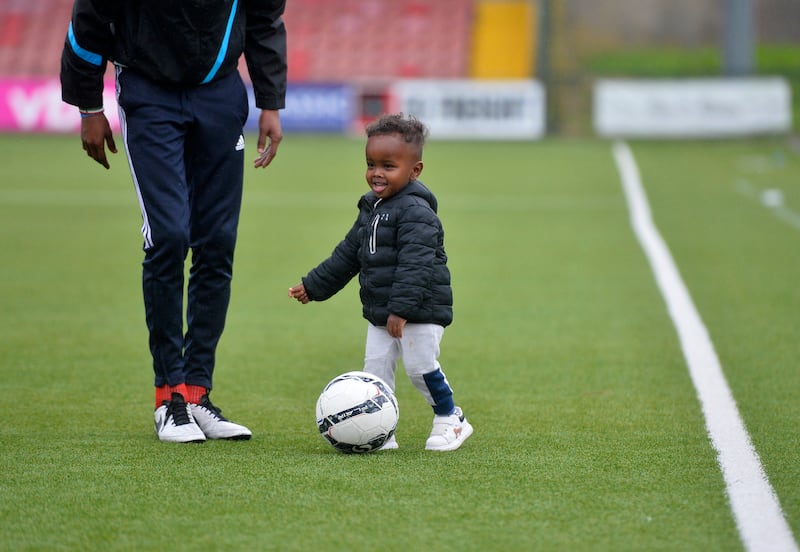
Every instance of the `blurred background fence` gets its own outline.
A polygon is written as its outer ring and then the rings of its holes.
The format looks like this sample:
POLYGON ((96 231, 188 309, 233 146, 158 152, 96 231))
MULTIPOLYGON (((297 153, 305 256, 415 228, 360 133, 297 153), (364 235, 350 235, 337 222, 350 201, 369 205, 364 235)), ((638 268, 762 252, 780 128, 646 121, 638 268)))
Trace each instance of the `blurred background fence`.
MULTIPOLYGON (((600 78, 682 79, 760 76, 779 76, 789 85, 792 99, 791 130, 797 129, 798 99, 800 95, 800 0, 288 0, 285 19, 289 34, 289 76, 292 90, 308 110, 311 103, 329 102, 324 109, 346 111, 347 122, 327 128, 310 126, 304 130, 351 130, 378 113, 399 107, 392 100, 392 88, 397 82, 422 79, 461 81, 464 86, 485 81, 535 81, 542 89, 541 101, 546 104, 542 133, 575 136, 595 133, 592 116, 594 87, 600 78), (332 92, 345 89, 348 98, 330 101, 332 92), (323 95, 302 95, 325 86, 323 95)), ((2 0, 0 7, 0 79, 5 107, 0 106, 0 130, 74 130, 75 118, 57 105, 59 60, 73 0, 2 0), (20 123, 20 117, 39 118, 37 124, 20 123)))

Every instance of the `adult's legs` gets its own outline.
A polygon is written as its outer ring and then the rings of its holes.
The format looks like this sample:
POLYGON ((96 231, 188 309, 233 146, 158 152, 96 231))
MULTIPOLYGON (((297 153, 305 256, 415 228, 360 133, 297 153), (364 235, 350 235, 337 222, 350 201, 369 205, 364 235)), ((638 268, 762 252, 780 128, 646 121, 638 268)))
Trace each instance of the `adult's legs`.
POLYGON ((167 385, 174 386, 184 383, 183 338, 183 305, 184 265, 189 243, 189 192, 186 184, 184 156, 184 140, 189 119, 182 105, 182 100, 179 92, 162 88, 137 74, 126 70, 118 70, 118 96, 123 137, 133 181, 139 201, 143 220, 142 230, 145 254, 142 269, 143 295, 156 387, 167 385))
POLYGON ((237 72, 220 80, 191 90, 187 95, 187 107, 194 117, 186 141, 186 171, 189 194, 189 243, 192 253, 192 259, 187 292, 187 329, 184 345, 186 383, 211 390, 216 349, 224 328, 230 297, 234 255, 242 196, 244 157, 244 139, 242 130, 247 117, 248 104, 245 88, 237 72))

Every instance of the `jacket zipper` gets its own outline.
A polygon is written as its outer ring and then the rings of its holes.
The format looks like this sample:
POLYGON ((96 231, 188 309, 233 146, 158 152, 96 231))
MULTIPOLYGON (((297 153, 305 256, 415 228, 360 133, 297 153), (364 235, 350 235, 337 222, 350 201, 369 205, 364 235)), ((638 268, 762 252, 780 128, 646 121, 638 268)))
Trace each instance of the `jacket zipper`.
MULTIPOLYGON (((376 253, 377 243, 377 229, 379 222, 380 218, 380 214, 377 212, 371 224, 372 230, 369 240, 369 253, 374 255, 376 253)), ((377 207, 381 200, 382 199, 378 199, 373 207, 373 209, 377 207)))

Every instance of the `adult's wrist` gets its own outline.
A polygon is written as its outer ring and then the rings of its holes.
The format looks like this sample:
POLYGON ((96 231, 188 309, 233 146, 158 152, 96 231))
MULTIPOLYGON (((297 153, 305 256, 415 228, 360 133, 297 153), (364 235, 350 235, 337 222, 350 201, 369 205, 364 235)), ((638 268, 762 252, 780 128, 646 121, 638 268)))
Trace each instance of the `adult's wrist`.
POLYGON ((104 113, 103 106, 98 108, 79 108, 80 117, 82 119, 99 115, 104 113))

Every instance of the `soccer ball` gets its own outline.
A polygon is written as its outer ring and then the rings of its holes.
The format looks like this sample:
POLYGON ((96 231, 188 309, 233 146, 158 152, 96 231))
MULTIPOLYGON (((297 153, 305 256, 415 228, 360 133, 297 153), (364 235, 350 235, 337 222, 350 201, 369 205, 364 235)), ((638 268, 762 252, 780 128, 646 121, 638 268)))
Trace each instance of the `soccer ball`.
POLYGON ((358 371, 351 371, 336 377, 327 384, 320 395, 316 405, 317 426, 322 436, 336 449, 345 453, 365 453, 379 449, 394 433, 399 417, 399 409, 393 392, 383 380, 374 375, 358 371))

